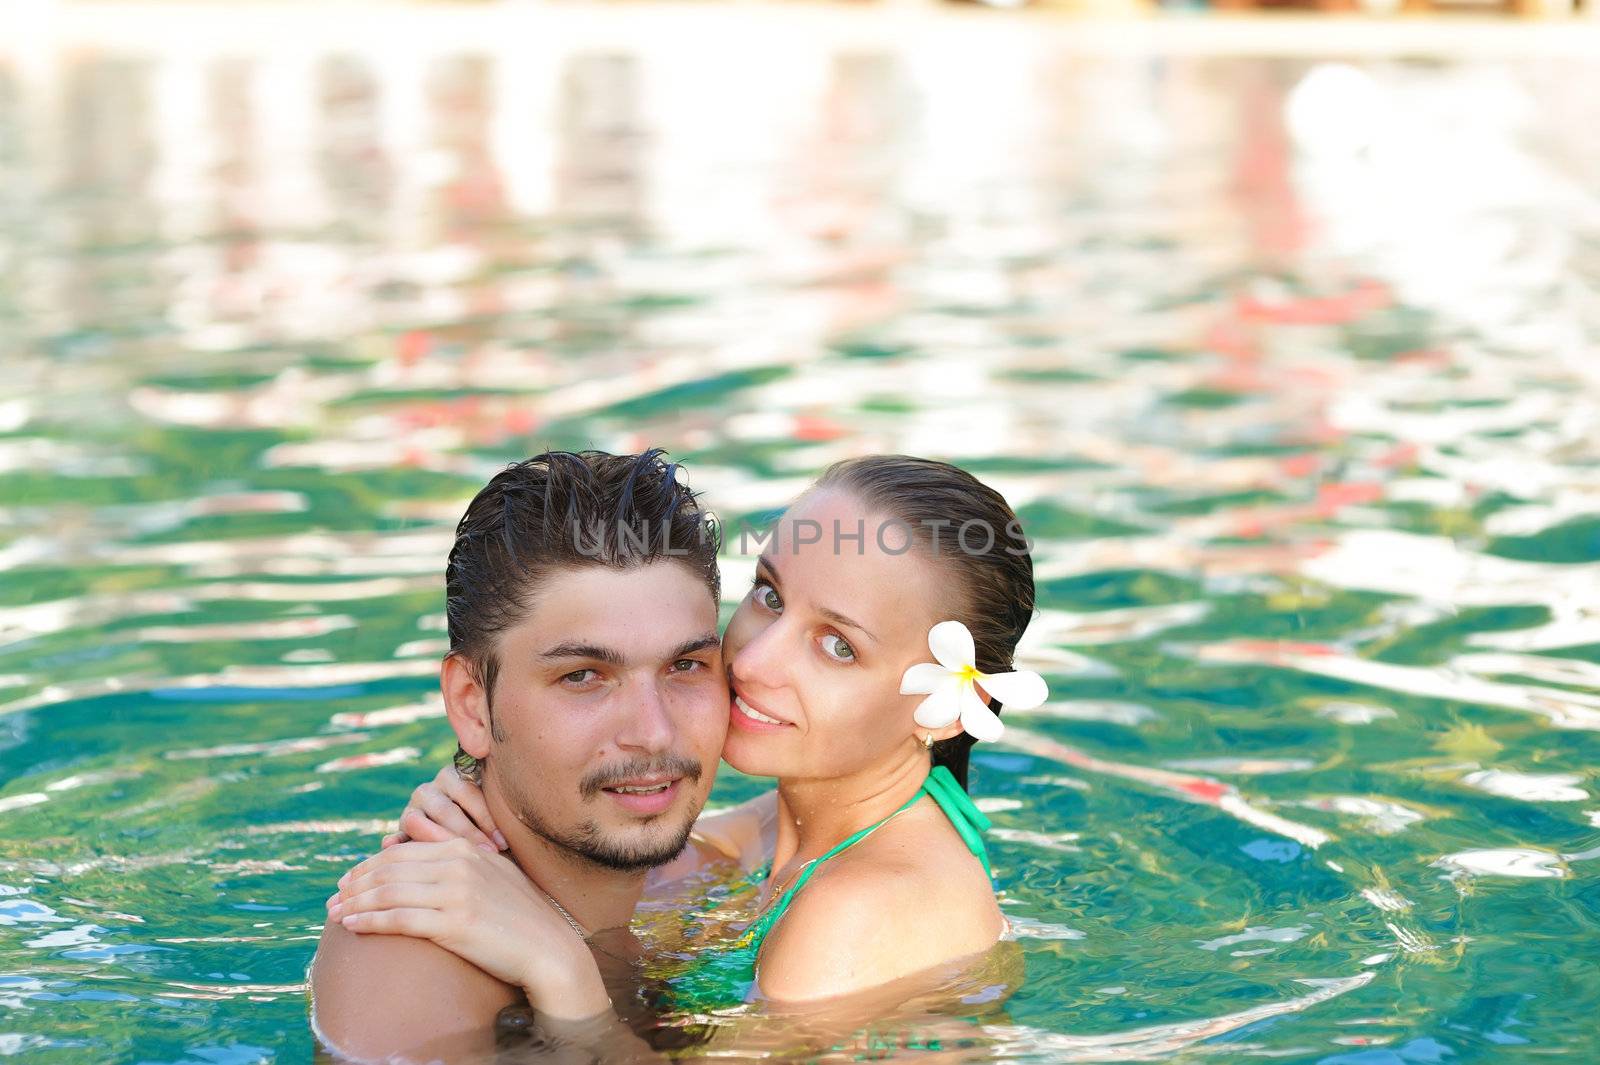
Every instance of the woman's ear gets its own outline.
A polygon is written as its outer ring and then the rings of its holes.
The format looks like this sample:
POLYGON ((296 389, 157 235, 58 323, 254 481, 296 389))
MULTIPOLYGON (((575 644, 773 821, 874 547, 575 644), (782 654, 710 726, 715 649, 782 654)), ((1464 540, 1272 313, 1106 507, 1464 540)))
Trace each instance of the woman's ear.
POLYGON ((491 730, 489 701, 478 675, 478 670, 461 654, 449 654, 442 661, 440 680, 447 717, 463 750, 474 758, 483 759, 489 755, 491 743, 491 730))

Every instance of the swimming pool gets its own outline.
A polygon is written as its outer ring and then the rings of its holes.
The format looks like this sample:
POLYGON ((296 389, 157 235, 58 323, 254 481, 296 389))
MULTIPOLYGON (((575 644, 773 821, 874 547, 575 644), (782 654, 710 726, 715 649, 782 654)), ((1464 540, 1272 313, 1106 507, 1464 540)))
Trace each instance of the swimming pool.
MULTIPOLYGON (((960 461, 1008 493, 1034 535, 1042 604, 1025 663, 1051 678, 1053 702, 1010 720, 1010 744, 975 756, 974 791, 997 825, 993 853, 1028 975, 966 1053, 973 1060, 1588 1061, 1597 1047, 1600 836, 1600 414, 1597 67, 1572 51, 1442 56, 1246 54, 1205 34, 1140 42, 1071 23, 835 12, 574 14, 552 34, 548 15, 400 11, 384 35, 302 12, 267 25, 127 8, 87 47, 67 17, 56 51, 0 58, 0 942, 0 1054, 36 1061, 309 1061, 302 982, 331 883, 454 748, 431 693, 443 638, 440 571, 461 506, 498 465, 548 446, 667 447, 730 522, 766 516, 831 459, 863 451, 913 451, 960 461)), ((736 595, 753 561, 733 543, 723 581, 736 595)), ((724 770, 716 798, 736 801, 758 785, 724 770)))

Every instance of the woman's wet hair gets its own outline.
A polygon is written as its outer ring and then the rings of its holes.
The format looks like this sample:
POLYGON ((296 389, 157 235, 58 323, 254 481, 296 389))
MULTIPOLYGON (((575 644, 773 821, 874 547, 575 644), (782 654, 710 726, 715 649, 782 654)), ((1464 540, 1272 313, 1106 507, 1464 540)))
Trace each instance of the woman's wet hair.
MULTIPOLYGON (((952 600, 941 604, 939 620, 952 618, 965 624, 974 638, 977 669, 985 674, 1011 671, 1017 645, 1033 615, 1036 600, 1030 546, 1015 512, 999 493, 959 467, 940 461, 902 455, 873 455, 841 461, 827 468, 813 487, 847 490, 873 511, 906 527, 913 548, 949 570, 952 600)), ((969 755, 975 739, 963 731, 933 745, 933 764, 946 766, 963 787, 967 786, 969 755)), ((999 701, 990 700, 991 709, 999 713, 999 701)))
POLYGON ((495 649, 497 635, 527 616, 542 582, 558 569, 599 565, 624 570, 667 558, 682 564, 703 580, 714 602, 719 599, 719 526, 694 493, 678 479, 679 464, 667 462, 660 448, 635 455, 615 455, 595 450, 546 452, 504 468, 472 499, 458 525, 446 572, 446 611, 450 653, 468 661, 491 703, 499 664, 495 649))

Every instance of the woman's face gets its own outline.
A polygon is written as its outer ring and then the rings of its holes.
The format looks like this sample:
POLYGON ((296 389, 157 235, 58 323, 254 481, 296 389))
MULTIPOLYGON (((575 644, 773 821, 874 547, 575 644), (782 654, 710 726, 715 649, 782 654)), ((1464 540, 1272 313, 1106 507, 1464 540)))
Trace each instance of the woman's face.
MULTIPOLYGON (((784 515, 758 565, 756 580, 729 623, 722 643, 733 692, 724 759, 737 770, 754 775, 793 778, 844 777, 917 742, 913 714, 922 697, 899 695, 900 678, 910 665, 931 660, 927 639, 943 597, 939 583, 945 572, 919 550, 905 550, 908 529, 868 510, 853 494, 835 488, 808 492, 784 515)), ((936 739, 954 729, 937 730, 936 739)))

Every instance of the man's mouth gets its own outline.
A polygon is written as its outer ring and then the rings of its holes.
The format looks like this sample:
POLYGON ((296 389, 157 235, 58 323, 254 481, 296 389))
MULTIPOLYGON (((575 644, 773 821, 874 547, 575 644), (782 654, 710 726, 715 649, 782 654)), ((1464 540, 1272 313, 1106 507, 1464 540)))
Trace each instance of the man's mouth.
POLYGON ((664 777, 636 778, 614 783, 598 789, 624 810, 634 815, 650 817, 663 813, 674 805, 682 794, 679 785, 684 777, 664 777))
POLYGON ((623 794, 649 795, 665 791, 681 778, 675 776, 665 777, 636 778, 604 786, 601 790, 623 794))

